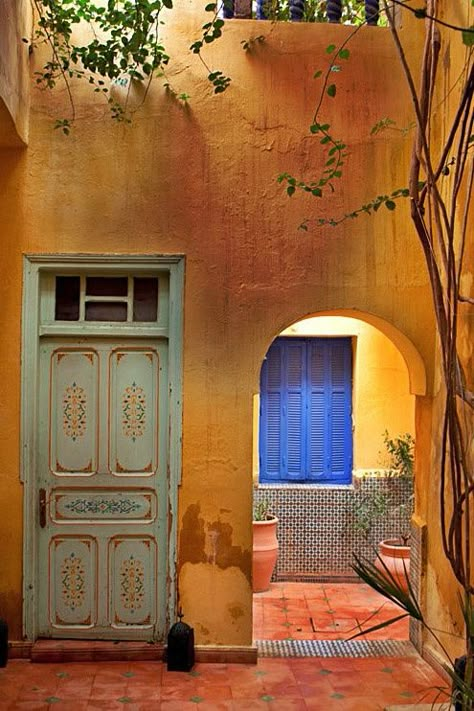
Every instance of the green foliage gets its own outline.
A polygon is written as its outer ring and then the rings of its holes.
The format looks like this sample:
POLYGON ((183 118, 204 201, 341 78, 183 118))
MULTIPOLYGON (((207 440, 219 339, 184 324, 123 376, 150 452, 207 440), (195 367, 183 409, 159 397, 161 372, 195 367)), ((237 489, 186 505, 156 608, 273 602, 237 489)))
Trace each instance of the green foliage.
POLYGON ((264 43, 265 39, 265 35, 259 35, 255 37, 251 37, 247 40, 241 41, 242 48, 248 52, 252 51, 258 44, 264 43))
POLYGON ((384 431, 383 438, 385 447, 390 459, 390 469, 398 472, 399 476, 409 479, 412 479, 414 473, 413 469, 414 465, 414 448, 415 442, 412 436, 408 433, 394 438, 390 438, 387 430, 384 431))
MULTIPOLYGON (((302 22, 328 22, 326 7, 326 0, 306 0, 302 18, 302 22)), ((365 19, 362 4, 357 0, 344 0, 341 21, 343 24, 360 25, 364 23, 365 19)), ((267 18, 273 21, 290 21, 290 15, 289 0, 268 0, 264 5, 264 11, 267 18)))
POLYGON ((274 518, 273 514, 270 511, 270 503, 267 498, 262 500, 254 502, 253 513, 253 521, 263 521, 270 520, 274 518))
MULTIPOLYGON (((351 567, 362 581, 378 592, 384 597, 402 609, 405 613, 403 617, 409 616, 418 621, 424 624, 424 618, 421 610, 409 580, 408 581, 408 589, 405 591, 400 585, 399 581, 389 569, 378 553, 375 562, 359 557, 354 553, 354 562, 351 567)), ((386 621, 374 627, 362 630, 351 638, 357 637, 361 634, 366 634, 387 626, 401 618, 397 618, 386 621)))
MULTIPOLYGON (((134 81, 142 82, 147 89, 153 77, 164 75, 164 70, 170 59, 160 39, 160 30, 163 10, 173 10, 173 0, 110 0, 96 5, 88 0, 33 0, 38 16, 33 45, 46 44, 50 47, 50 56, 41 70, 35 73, 36 86, 41 89, 53 89, 59 81, 65 81, 71 106, 71 118, 57 120, 54 126, 67 135, 70 131, 75 118, 75 113, 71 81, 84 80, 96 94, 102 95, 109 106, 112 118, 120 122, 130 122, 126 99, 123 105, 115 98, 111 97, 111 85, 127 86, 134 81), (84 35, 89 39, 81 44, 75 38, 84 35), (81 34, 75 32, 80 28, 81 34)), ((218 15, 219 9, 215 2, 206 6, 206 10, 213 13, 212 19, 204 24, 202 38, 191 45, 191 51, 199 55, 203 47, 221 36, 224 22, 218 15)), ((219 71, 213 71, 205 65, 215 94, 224 92, 231 80, 219 71)), ((177 98, 186 102, 190 96, 174 91, 167 82, 164 87, 177 98)))
POLYGON ((410 532, 404 528, 409 526, 408 520, 413 508, 413 490, 412 486, 414 459, 414 438, 408 433, 392 439, 385 430, 383 437, 388 468, 388 474, 381 481, 380 487, 374 490, 360 485, 355 491, 349 508, 352 529, 368 539, 373 530, 375 523, 385 517, 390 517, 394 520, 394 524, 401 528, 398 535, 406 545, 410 532))
POLYGON ((474 26, 471 26, 463 31, 462 33, 462 37, 463 43, 467 46, 473 46, 474 44, 474 26))
POLYGON ((372 128, 369 135, 374 135, 388 128, 395 126, 396 122, 391 119, 387 117, 377 122, 372 128))
MULTIPOLYGON (((389 569, 378 553, 375 563, 366 558, 359 557, 354 553, 354 562, 351 567, 362 581, 385 598, 399 607, 404 613, 381 622, 368 626, 364 623, 358 625, 358 632, 349 638, 353 639, 383 629, 400 620, 409 617, 419 622, 431 637, 433 637, 443 650, 449 663, 443 665, 452 682, 451 703, 459 704, 463 711, 472 711, 474 704, 474 658, 473 654, 474 628, 473 596, 466 593, 464 598, 460 597, 460 606, 466 625, 466 637, 471 640, 464 664, 460 666, 449 656, 436 629, 430 626, 425 619, 414 590, 408 578, 407 583, 408 587, 406 591, 400 586, 400 582, 389 569)), ((371 622, 376 619, 377 611, 367 620, 371 622)), ((448 695, 443 689, 439 687, 439 692, 448 695)))
POLYGON ((222 72, 218 71, 214 71, 209 74, 208 78, 214 87, 214 93, 218 94, 224 92, 229 85, 231 80, 230 78, 225 76, 222 72))
POLYGON ((167 63, 169 58, 158 38, 158 28, 163 7, 172 8, 172 0, 128 0, 118 1, 110 0, 104 5, 96 5, 85 0, 69 0, 65 3, 54 0, 34 0, 39 16, 34 43, 47 42, 53 53, 40 72, 36 72, 36 83, 42 88, 54 88, 59 78, 85 78, 99 91, 105 94, 109 91, 103 79, 111 80, 126 76, 132 79, 142 80, 167 63), (75 27, 85 24, 93 26, 93 39, 84 44, 77 44, 72 40, 75 27))
POLYGON ((373 527, 375 521, 380 519, 385 515, 389 508, 390 500, 389 494, 385 491, 378 491, 374 493, 366 491, 358 490, 354 493, 351 503, 350 510, 352 521, 352 529, 356 532, 361 533, 365 539, 368 539, 373 527))

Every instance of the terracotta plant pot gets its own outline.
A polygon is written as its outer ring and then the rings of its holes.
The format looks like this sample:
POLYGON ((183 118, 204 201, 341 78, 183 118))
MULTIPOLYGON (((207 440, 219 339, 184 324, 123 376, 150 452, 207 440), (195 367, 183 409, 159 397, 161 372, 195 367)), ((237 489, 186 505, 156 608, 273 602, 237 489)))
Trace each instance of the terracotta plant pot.
POLYGON ((252 570, 253 588, 253 592, 262 592, 268 590, 270 586, 270 582, 277 559, 279 547, 276 532, 278 520, 275 516, 269 519, 261 521, 253 521, 253 566, 252 570))
POLYGON ((408 587, 408 580, 410 565, 410 546, 406 545, 399 539, 387 539, 379 543, 379 558, 375 561, 375 565, 381 572, 385 572, 382 561, 403 590, 407 591, 408 587))

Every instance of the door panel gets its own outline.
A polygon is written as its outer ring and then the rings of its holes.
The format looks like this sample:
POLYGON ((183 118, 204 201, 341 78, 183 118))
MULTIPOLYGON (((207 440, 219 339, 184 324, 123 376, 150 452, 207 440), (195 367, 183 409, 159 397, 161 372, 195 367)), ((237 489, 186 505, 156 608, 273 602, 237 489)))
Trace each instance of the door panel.
POLYGON ((97 623, 98 590, 97 571, 97 543, 92 536, 59 536, 51 537, 49 548, 49 578, 57 582, 49 588, 49 615, 52 627, 56 629, 91 628, 97 623))
POLYGON ((156 470, 157 464, 158 444, 157 440, 159 427, 158 418, 158 354, 151 350, 135 350, 115 349, 110 355, 110 410, 109 414, 110 430, 110 451, 109 468, 114 476, 142 476, 146 474, 152 475, 156 470))
POLYGON ((150 537, 115 536, 109 542, 109 549, 108 553, 109 569, 110 621, 113 627, 117 629, 132 626, 152 626, 156 616, 156 602, 157 596, 156 583, 157 579, 156 570, 156 560, 157 556, 156 541, 150 537))
POLYGON ((99 383, 99 360, 98 353, 90 349, 65 350, 59 348, 51 354, 50 367, 50 401, 49 405, 50 421, 49 425, 50 441, 50 468, 57 476, 66 475, 91 475, 97 472, 98 427, 99 383))
POLYGON ((44 339, 41 344, 39 463, 37 481, 38 502, 45 501, 44 513, 39 516, 38 576, 40 587, 38 616, 40 636, 104 639, 164 639, 167 590, 167 444, 165 424, 168 418, 167 388, 167 340, 143 343, 130 339, 114 343, 106 339, 84 338, 81 342, 65 339, 44 339))

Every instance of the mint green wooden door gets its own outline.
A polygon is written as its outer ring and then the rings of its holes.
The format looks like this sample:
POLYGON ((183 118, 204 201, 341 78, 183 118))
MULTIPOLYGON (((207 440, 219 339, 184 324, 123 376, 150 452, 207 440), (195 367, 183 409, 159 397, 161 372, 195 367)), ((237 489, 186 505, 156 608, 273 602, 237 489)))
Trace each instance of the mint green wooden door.
POLYGON ((167 450, 168 392, 168 340, 111 339, 90 337, 81 339, 47 338, 40 342, 40 421, 37 490, 39 610, 39 637, 162 640, 165 633, 168 567, 167 548, 168 454, 167 450))

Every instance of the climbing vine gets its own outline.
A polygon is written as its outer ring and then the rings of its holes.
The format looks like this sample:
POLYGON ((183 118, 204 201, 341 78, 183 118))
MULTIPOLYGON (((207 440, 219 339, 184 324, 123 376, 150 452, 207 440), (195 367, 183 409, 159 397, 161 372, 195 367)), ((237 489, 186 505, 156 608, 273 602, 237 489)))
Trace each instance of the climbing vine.
MULTIPOLYGON (((76 117, 73 89, 74 81, 81 80, 89 85, 93 92, 102 96, 109 106, 112 118, 118 121, 130 121, 131 112, 127 98, 122 102, 113 97, 112 85, 131 87, 131 83, 138 82, 145 86, 145 97, 152 78, 156 76, 162 77, 166 88, 179 99, 186 101, 189 97, 174 90, 166 76, 166 68, 170 59, 160 37, 164 12, 173 10, 173 0, 109 0, 105 3, 96 5, 88 0, 32 0, 38 17, 32 46, 46 45, 49 49, 48 58, 42 68, 35 73, 36 86, 42 89, 54 89, 59 82, 63 82, 67 90, 70 107, 70 116, 56 120, 55 126, 68 135, 76 117), (75 37, 84 37, 83 43, 78 43, 75 37)), ((219 16, 219 7, 212 2, 204 8, 213 15, 211 19, 202 26, 202 38, 191 45, 190 50, 199 56, 207 70, 207 77, 215 93, 222 93, 229 85, 230 79, 219 70, 211 70, 201 55, 203 47, 221 36, 224 22, 219 16)))

